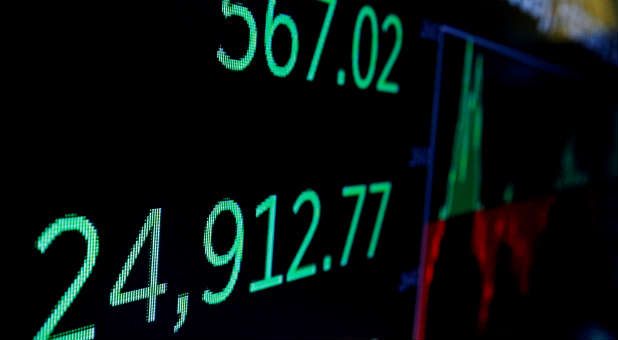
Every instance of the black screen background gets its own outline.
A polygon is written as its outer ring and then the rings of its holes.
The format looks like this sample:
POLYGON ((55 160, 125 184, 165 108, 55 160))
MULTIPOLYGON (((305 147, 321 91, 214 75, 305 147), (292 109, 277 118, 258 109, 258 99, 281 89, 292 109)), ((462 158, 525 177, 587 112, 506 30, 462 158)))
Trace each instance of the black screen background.
MULTIPOLYGON (((23 336, 33 336, 74 277, 85 252, 84 240, 74 232, 61 235, 43 256, 33 247, 36 239, 48 224, 70 212, 85 216, 99 229, 100 251, 94 271, 54 333, 96 323, 96 338, 357 338, 407 338, 412 332, 415 288, 400 293, 401 275, 418 268, 425 192, 426 167, 408 168, 411 147, 426 147, 429 141, 437 42, 420 38, 423 19, 454 25, 563 64, 586 70, 585 84, 595 84, 601 95, 610 93, 604 66, 577 46, 550 45, 532 33, 533 22, 503 4, 409 4, 397 1, 372 2, 380 21, 392 12, 403 18, 404 46, 389 78, 402 86, 399 95, 357 89, 352 81, 351 62, 352 33, 358 11, 365 1, 339 1, 314 83, 305 80, 327 6, 323 3, 279 1, 275 12, 293 16, 300 31, 300 53, 294 71, 285 80, 274 77, 267 69, 263 44, 266 1, 245 1, 254 14, 258 28, 257 52, 251 65, 243 72, 226 71, 216 58, 216 50, 222 45, 232 55, 242 55, 248 34, 240 18, 224 19, 218 1, 26 3, 15 28, 19 59, 14 65, 17 104, 7 126, 11 126, 8 162, 16 173, 9 178, 10 199, 19 223, 19 250, 27 249, 22 268, 28 268, 21 289, 28 291, 23 336), (145 323, 146 301, 116 307, 109 306, 109 294, 150 208, 162 208, 159 282, 168 282, 168 292, 157 299, 157 321, 152 324, 145 323), (210 306, 201 301, 201 293, 208 287, 224 287, 232 265, 215 268, 206 261, 202 245, 205 220, 216 202, 228 197, 239 203, 245 219, 245 248, 239 279, 231 296, 220 305, 210 306), (296 196, 309 187, 319 193, 322 205, 321 223, 302 263, 316 262, 318 275, 250 295, 248 283, 263 277, 266 230, 266 216, 255 219, 254 207, 271 194, 278 194, 274 272, 285 274, 305 234, 312 213, 306 205, 296 217, 291 208, 296 196), (391 180, 393 188, 375 260, 364 258, 380 197, 368 194, 348 267, 337 266, 356 200, 341 197, 342 186, 391 180), (172 335, 178 293, 190 292, 188 319, 178 335, 172 335), (320 269, 324 254, 333 255, 333 269, 326 274, 320 269), (346 69, 346 86, 336 86, 337 69, 346 69), (569 57, 557 58, 565 50, 572 51, 569 57)), ((125 288, 129 289, 146 287, 149 245, 147 241, 125 288)), ((215 229, 215 247, 222 252, 232 244, 232 219, 222 214, 215 229)), ((381 33, 376 80, 394 43, 394 32, 381 33)), ((289 37, 281 27, 273 41, 276 60, 287 60, 289 37)), ((365 26, 361 51, 361 70, 366 69, 369 46, 365 26)))

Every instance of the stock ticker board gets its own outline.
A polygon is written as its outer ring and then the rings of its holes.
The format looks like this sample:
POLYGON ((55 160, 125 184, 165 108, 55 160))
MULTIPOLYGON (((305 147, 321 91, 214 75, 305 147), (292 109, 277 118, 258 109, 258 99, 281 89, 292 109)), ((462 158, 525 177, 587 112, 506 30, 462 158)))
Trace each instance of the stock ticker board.
POLYGON ((418 4, 399 1, 314 0, 212 0, 115 2, 73 2, 33 4, 25 10, 19 88, 23 89, 7 163, 16 165, 7 185, 19 241, 9 246, 27 254, 14 261, 26 272, 17 282, 20 313, 16 338, 79 340, 104 339, 400 339, 463 336, 548 335, 587 336, 596 332, 616 338, 617 267, 616 178, 616 22, 572 2, 566 8, 582 7, 579 15, 550 8, 545 17, 519 1, 418 4), (598 249, 581 264, 565 253, 561 240, 573 246, 575 255, 598 249), (578 264, 589 285, 562 279, 575 275, 563 263, 578 264), (574 27, 594 35, 596 40, 580 39, 563 28, 574 27), (567 307, 562 308, 555 291, 572 294, 567 307))

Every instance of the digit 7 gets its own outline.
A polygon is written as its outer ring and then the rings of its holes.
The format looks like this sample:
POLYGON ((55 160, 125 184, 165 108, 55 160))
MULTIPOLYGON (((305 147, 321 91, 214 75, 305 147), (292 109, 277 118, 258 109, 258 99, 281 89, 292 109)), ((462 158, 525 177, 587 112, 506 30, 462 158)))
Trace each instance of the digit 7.
POLYGON ((372 194, 378 193, 382 193, 382 196, 371 239, 367 254, 367 258, 371 259, 374 257, 382 227, 384 217, 388 203, 392 186, 391 182, 379 182, 370 184, 369 191, 372 194))
POLYGON ((329 6, 321 31, 312 60, 309 71, 307 75, 307 80, 312 81, 314 80, 321 57, 325 43, 330 27, 334 14, 337 3, 337 0, 316 0, 328 4, 329 6))
POLYGON ((343 267, 347 265, 349 257, 353 244, 356 232, 362 209, 366 195, 367 187, 366 185, 357 185, 353 186, 347 186, 342 189, 342 196, 345 197, 358 196, 353 216, 350 225, 340 264, 343 267))

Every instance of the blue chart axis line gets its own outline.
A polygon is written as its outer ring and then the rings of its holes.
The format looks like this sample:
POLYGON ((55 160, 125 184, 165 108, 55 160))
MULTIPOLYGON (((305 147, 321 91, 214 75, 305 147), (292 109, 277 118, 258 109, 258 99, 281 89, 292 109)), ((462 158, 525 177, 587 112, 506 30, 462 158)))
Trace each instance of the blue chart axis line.
POLYGON ((441 25, 439 31, 439 37, 447 34, 465 40, 471 41, 475 44, 486 49, 510 58, 532 67, 548 72, 564 76, 570 76, 575 77, 579 75, 578 73, 572 71, 534 56, 505 45, 500 44, 447 25, 441 25))
POLYGON ((579 73, 574 72, 534 56, 461 30, 447 25, 440 25, 437 40, 437 53, 434 78, 434 87, 431 124, 429 147, 427 158, 427 170, 424 209, 420 253, 419 274, 416 296, 413 332, 412 339, 418 339, 420 330, 421 302, 424 289, 423 275, 427 243, 433 180, 439 111, 443 65, 445 35, 449 35, 467 41, 471 41, 476 45, 534 68, 561 76, 574 77, 579 77, 579 73))
POLYGON ((435 67, 434 82, 434 92, 432 110, 431 126, 427 166, 425 198, 422 226, 421 244, 420 251, 420 260, 418 274, 417 288, 415 306, 413 330, 413 339, 417 339, 420 329, 420 318, 422 294, 424 289, 423 278, 426 249, 427 244, 429 216, 433 177, 433 172, 435 153, 435 147, 438 118, 438 113, 440 93, 440 86, 442 75, 442 62, 444 50, 444 34, 441 26, 438 35, 437 58, 435 67))

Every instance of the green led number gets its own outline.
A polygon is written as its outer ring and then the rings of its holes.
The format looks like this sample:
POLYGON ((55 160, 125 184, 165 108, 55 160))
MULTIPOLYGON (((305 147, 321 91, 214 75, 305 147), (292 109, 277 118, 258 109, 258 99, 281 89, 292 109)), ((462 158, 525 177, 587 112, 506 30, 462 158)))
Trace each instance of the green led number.
POLYGON ((274 250, 275 223, 277 198, 277 195, 271 195, 264 201, 257 206, 256 211, 256 218, 260 216, 267 211, 269 211, 268 220, 267 247, 265 265, 265 276, 262 280, 251 282, 249 289, 251 293, 279 285, 283 282, 283 275, 272 276, 273 248, 274 250))
POLYGON ((146 318, 149 323, 155 321, 156 315, 156 302, 157 296, 166 293, 167 283, 158 284, 159 245, 160 241, 161 213, 161 208, 157 209, 151 209, 140 232, 136 241, 133 246, 118 278, 115 283, 110 295, 110 302, 111 306, 118 306, 142 300, 148 300, 146 318), (121 292, 124 287, 142 248, 150 234, 152 235, 150 253, 150 264, 149 283, 148 287, 143 288, 126 292, 121 292))
POLYGON ((240 208, 236 202, 232 200, 225 200, 219 202, 211 212, 207 220, 204 235, 204 246, 207 259, 213 266, 217 267, 225 265, 234 260, 234 266, 228 282, 224 289, 219 292, 214 292, 208 289, 204 291, 202 298, 205 303, 212 304, 217 304, 222 302, 228 298, 232 292, 237 280, 240 271, 243 252, 244 226, 242 213, 240 208), (227 253, 223 255, 216 254, 212 241, 212 233, 214 224, 218 216, 224 211, 229 211, 235 217, 236 231, 236 236, 233 244, 227 253))
POLYGON ((401 51, 403 39, 403 27, 400 18, 394 14, 390 14, 385 19, 382 26, 382 31, 387 32, 391 26, 395 28, 396 38, 394 46, 390 56, 379 78, 378 79, 376 87, 378 91, 395 94, 399 92, 399 85, 393 82, 389 82, 387 79, 401 51))
POLYGON ((47 319, 34 338, 36 340, 45 340, 49 339, 60 340, 90 340, 95 338, 95 326, 91 325, 59 334, 54 336, 51 335, 59 321, 68 309, 76 297, 91 273, 95 264, 99 249, 99 243, 96 229, 89 220, 84 217, 64 217, 56 220, 46 228, 44 232, 40 235, 36 243, 37 248, 43 255, 55 238, 65 232, 72 231, 78 231, 85 238, 87 245, 86 257, 83 264, 77 276, 68 289, 59 300, 51 314, 47 319))
POLYGON ((391 182, 381 182, 370 184, 369 188, 369 192, 372 194, 381 193, 382 195, 380 204, 374 227, 371 238, 370 243, 367 254, 367 258, 372 259, 375 255, 375 253, 380 235, 385 214, 389 199, 392 186, 391 182))
POLYGON ((370 85, 374 77, 375 73, 378 56, 378 19, 375 11, 371 6, 367 5, 362 7, 358 15, 354 29, 352 55, 352 68, 354 81, 359 89, 367 89, 370 85), (365 19, 369 19, 372 39, 371 42, 371 51, 368 71, 365 77, 361 75, 359 63, 359 53, 361 42, 361 35, 363 26, 365 19))
POLYGON ((321 205, 318 194, 312 190, 308 190, 301 193, 298 197, 293 206, 294 215, 298 213, 301 206, 306 202, 310 202, 313 208, 313 217, 308 231, 287 273, 286 279, 288 282, 301 279, 316 274, 317 268, 314 263, 306 265, 298 269, 298 267, 305 253, 311 242, 317 228, 321 213, 321 205))
POLYGON ((222 11, 225 18, 229 18, 232 16, 239 16, 246 22, 249 29, 249 44, 245 55, 239 59, 232 59, 224 50, 221 46, 217 52, 217 59, 228 69, 234 71, 242 71, 250 64, 254 57, 257 45, 257 26, 254 17, 250 10, 240 5, 232 4, 230 0, 222 0, 222 11))
POLYGON ((353 244, 358 224, 365 199, 367 190, 367 185, 356 185, 354 186, 347 186, 342 189, 342 196, 345 197, 358 196, 352 220, 350 226, 348 234, 346 240, 342 257, 340 263, 341 266, 346 266, 348 262, 350 254, 353 244))
POLYGON ((307 80, 312 81, 314 80, 324 47, 326 40, 334 14, 337 3, 337 0, 316 0, 325 3, 329 5, 327 13, 324 21, 316 48, 314 53, 309 71, 307 75, 307 80))
POLYGON ((274 13, 277 0, 269 0, 266 17, 265 40, 265 50, 268 66, 273 74, 278 77, 285 77, 290 74, 294 67, 298 56, 299 44, 299 36, 297 27, 295 21, 289 16, 285 14, 280 14, 275 17, 274 13), (287 27, 290 33, 292 41, 290 56, 286 64, 283 66, 278 65, 274 59, 272 48, 272 42, 276 29, 281 25, 287 27))

